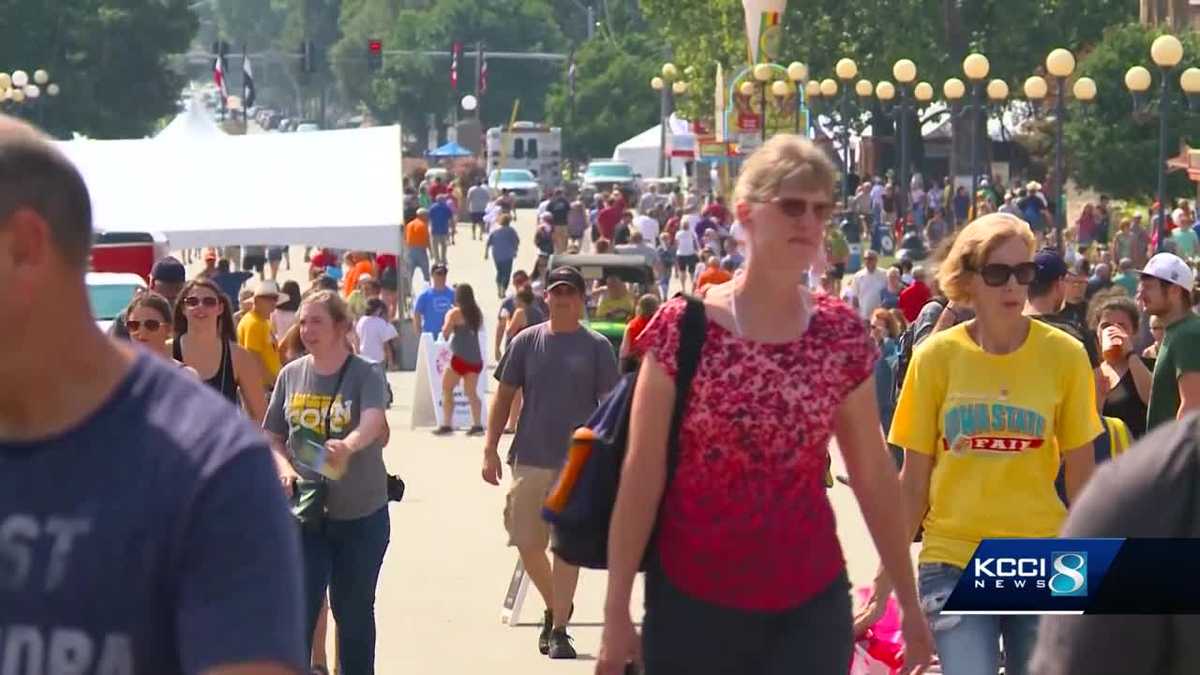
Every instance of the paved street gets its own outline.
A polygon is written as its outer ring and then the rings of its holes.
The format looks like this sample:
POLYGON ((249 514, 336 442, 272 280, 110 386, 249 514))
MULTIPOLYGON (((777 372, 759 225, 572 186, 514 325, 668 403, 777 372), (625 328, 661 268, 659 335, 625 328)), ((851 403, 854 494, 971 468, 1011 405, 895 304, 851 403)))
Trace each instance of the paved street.
MULTIPOLYGON (((516 550, 507 548, 501 516, 505 489, 484 484, 479 473, 483 439, 460 435, 436 439, 427 428, 409 429, 416 373, 390 373, 389 377, 397 401, 388 414, 393 434, 384 454, 390 472, 402 475, 408 491, 402 504, 392 504, 392 538, 382 571, 378 602, 378 673, 478 673, 484 663, 492 675, 590 672, 599 642, 605 586, 605 574, 585 571, 580 579, 572 634, 581 657, 579 663, 551 662, 536 651, 537 622, 544 607, 532 587, 521 618, 524 624, 513 629, 500 622, 501 603, 516 559, 516 550)), ((878 562, 850 489, 838 483, 831 492, 853 584, 868 584, 878 562)), ((483 259, 482 243, 470 241, 469 224, 450 251, 450 283, 470 283, 476 290, 487 321, 489 336, 500 304, 493 290, 494 267, 483 259)), ((533 213, 526 209, 518 218, 522 246, 517 268, 530 269, 535 256, 532 241, 533 213)), ((281 271, 280 280, 295 279, 306 289, 303 247, 292 247, 292 271, 281 271)), ((640 615, 640 583, 634 599, 636 620, 640 615)), ((840 459, 835 455, 835 474, 840 468, 840 459)))

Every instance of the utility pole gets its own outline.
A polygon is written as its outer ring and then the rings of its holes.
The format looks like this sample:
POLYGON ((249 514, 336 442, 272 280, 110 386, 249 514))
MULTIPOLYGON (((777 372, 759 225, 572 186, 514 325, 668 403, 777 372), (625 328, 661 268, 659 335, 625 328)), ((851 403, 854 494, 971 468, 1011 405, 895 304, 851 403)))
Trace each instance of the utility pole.
POLYGON ((587 7, 587 30, 586 34, 588 39, 590 40, 594 37, 595 25, 596 23, 594 5, 589 4, 587 7))

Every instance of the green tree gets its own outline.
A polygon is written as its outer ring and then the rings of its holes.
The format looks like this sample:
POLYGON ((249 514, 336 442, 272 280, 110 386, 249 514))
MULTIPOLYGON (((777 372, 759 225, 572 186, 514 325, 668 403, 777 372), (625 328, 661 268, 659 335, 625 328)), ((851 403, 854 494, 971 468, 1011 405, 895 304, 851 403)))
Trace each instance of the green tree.
POLYGON ((46 68, 63 93, 56 99, 13 108, 14 113, 31 117, 59 136, 75 131, 97 138, 137 137, 149 133, 160 118, 173 113, 184 79, 167 65, 167 55, 186 51, 198 23, 186 0, 62 0, 53 3, 0 0, 0 13, 7 25, 16 27, 0 43, 0 60, 8 70, 46 68))
POLYGON ((565 155, 574 158, 609 156, 616 145, 658 121, 660 110, 659 99, 650 88, 649 82, 658 68, 658 48, 650 35, 633 33, 625 35, 614 43, 605 39, 587 42, 576 54, 576 93, 573 108, 565 78, 561 78, 551 88, 547 102, 549 122, 563 127, 565 138, 565 155))
MULTIPOLYGON (((1137 24, 1127 24, 1110 29, 1092 51, 1080 62, 1078 72, 1096 80, 1098 94, 1095 103, 1085 109, 1076 108, 1065 128, 1066 146, 1071 156, 1072 175, 1081 185, 1122 198, 1141 198, 1155 195, 1157 190, 1159 131, 1157 100, 1161 77, 1149 58, 1150 45, 1162 31, 1137 24), (1155 103, 1151 113, 1131 114, 1131 97, 1124 85, 1124 74, 1133 65, 1144 65, 1154 73, 1154 84, 1146 97, 1155 103)), ((1200 138, 1200 117, 1187 113, 1178 84, 1179 69, 1171 74, 1176 95, 1169 119, 1167 142, 1168 156, 1178 155, 1182 143, 1200 138)), ((1179 36, 1183 42, 1185 56, 1181 68, 1200 65, 1200 34, 1189 33, 1179 36)), ((1169 176, 1169 193, 1175 197, 1194 193, 1194 186, 1181 171, 1169 176)))

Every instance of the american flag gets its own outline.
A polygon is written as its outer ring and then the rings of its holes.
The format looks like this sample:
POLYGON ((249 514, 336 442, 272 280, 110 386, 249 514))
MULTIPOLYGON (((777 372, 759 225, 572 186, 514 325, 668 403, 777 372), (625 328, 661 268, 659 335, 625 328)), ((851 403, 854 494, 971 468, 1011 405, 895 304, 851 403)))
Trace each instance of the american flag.
POLYGON ((488 81, 488 64, 486 56, 486 52, 481 52, 478 91, 479 95, 481 96, 487 93, 488 81))
POLYGON ((214 82, 218 88, 223 100, 228 97, 228 92, 225 80, 225 67, 224 58, 221 54, 214 59, 213 72, 214 82))
POLYGON ((459 63, 462 49, 461 43, 456 41, 452 46, 450 77, 450 82, 453 90, 457 92, 458 86, 459 63))

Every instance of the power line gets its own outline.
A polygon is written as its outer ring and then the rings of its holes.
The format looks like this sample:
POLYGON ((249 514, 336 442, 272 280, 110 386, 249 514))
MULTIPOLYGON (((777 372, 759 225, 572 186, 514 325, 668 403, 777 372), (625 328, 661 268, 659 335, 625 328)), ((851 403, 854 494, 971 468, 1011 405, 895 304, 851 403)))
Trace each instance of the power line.
MULTIPOLYGON (((566 62, 569 58, 567 54, 543 52, 524 52, 484 51, 486 58, 502 60, 526 60, 556 62, 566 62)), ((452 54, 447 50, 383 50, 384 56, 423 56, 449 59, 452 54)), ((248 53, 249 58, 279 62, 300 60, 300 53, 272 51, 248 53)), ((172 55, 171 58, 193 64, 204 64, 213 62, 215 55, 205 52, 187 52, 189 53, 172 55)), ((366 62, 366 52, 361 57, 347 56, 329 59, 331 63, 346 62, 366 62)), ((241 54, 230 54, 226 56, 227 61, 236 62, 241 58, 241 54)), ((471 59, 478 58, 475 53, 464 53, 462 58, 471 59)))

